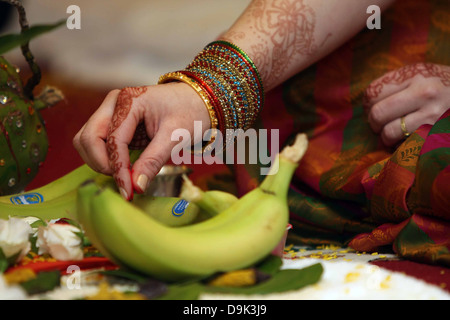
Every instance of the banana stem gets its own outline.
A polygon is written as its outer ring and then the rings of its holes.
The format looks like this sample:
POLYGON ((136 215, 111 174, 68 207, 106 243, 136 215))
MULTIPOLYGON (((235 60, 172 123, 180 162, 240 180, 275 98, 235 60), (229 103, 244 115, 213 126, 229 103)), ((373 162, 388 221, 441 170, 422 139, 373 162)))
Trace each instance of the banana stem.
POLYGON ((214 200, 204 196, 205 192, 201 189, 193 184, 193 182, 185 175, 182 176, 184 181, 181 190, 180 194, 180 198, 181 198, 189 202, 195 203, 197 205, 201 208, 206 212, 211 214, 212 213, 217 214, 217 204, 214 200))
POLYGON ((260 188, 268 192, 274 193, 278 196, 287 197, 287 195, 292 177, 301 159, 307 150, 308 144, 307 136, 304 134, 298 134, 293 145, 285 147, 276 158, 268 174, 260 185, 260 188))
POLYGON ((182 175, 183 181, 183 183, 180 194, 179 196, 185 200, 189 202, 195 202, 199 201, 202 197, 202 195, 203 191, 198 187, 194 185, 192 181, 184 174, 182 175))
POLYGON ((297 134, 296 138, 293 144, 284 148, 280 154, 280 158, 286 159, 286 160, 294 163, 298 163, 301 160, 305 153, 308 147, 308 139, 306 134, 302 133, 301 134, 297 134))

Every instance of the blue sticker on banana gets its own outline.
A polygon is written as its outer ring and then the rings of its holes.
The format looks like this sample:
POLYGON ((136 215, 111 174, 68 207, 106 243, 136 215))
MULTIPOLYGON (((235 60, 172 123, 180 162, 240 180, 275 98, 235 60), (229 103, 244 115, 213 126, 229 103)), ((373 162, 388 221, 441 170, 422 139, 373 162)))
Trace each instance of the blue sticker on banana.
POLYGON ((44 197, 39 193, 25 193, 27 194, 22 194, 15 196, 11 197, 10 200, 13 204, 20 205, 36 204, 44 202, 44 197))
POLYGON ((182 216, 185 212, 185 211, 189 204, 189 202, 183 199, 180 200, 176 202, 172 209, 172 214, 177 217, 178 217, 182 216))

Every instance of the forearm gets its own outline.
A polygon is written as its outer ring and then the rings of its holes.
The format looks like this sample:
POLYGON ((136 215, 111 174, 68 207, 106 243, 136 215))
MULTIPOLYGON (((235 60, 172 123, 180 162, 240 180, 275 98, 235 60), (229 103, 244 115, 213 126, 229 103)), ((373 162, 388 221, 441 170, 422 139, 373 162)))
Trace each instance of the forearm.
POLYGON ((227 32, 222 35, 223 39, 233 42, 245 51, 252 59, 257 67, 262 79, 266 92, 325 56, 347 41, 364 27, 369 16, 366 12, 368 6, 375 4, 383 10, 396 0, 254 0, 227 32))

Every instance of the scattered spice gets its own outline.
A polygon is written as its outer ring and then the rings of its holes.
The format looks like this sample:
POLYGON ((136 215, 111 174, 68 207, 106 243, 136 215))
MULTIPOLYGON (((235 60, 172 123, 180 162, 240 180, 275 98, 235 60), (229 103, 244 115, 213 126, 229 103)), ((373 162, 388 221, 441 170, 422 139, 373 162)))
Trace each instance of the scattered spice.
POLYGON ((210 281, 209 281, 208 285, 212 286, 221 287, 243 287, 255 285, 257 282, 257 275, 255 269, 251 268, 252 269, 245 269, 227 272, 224 273, 217 276, 210 281))
POLYGON ((308 252, 311 248, 307 249, 303 248, 297 248, 292 244, 285 247, 284 252, 283 258, 286 259, 292 259, 292 260, 309 258, 327 260, 331 260, 339 258, 344 261, 354 261, 344 255, 350 253, 360 256, 364 255, 377 256, 377 258, 384 259, 388 256, 373 252, 369 253, 356 251, 350 248, 344 248, 332 244, 326 245, 320 245, 315 247, 316 251, 313 252, 308 255, 302 255, 298 253, 303 253, 308 252))
POLYGON ((22 268, 20 269, 12 270, 12 271, 5 274, 4 273, 4 277, 6 281, 9 285, 14 284, 22 283, 23 282, 36 278, 36 274, 32 269, 26 268, 22 268))
POLYGON ((358 281, 356 280, 360 277, 360 273, 356 272, 350 272, 346 275, 345 280, 346 283, 353 282, 358 281))
POLYGON ((380 283, 380 287, 383 289, 387 289, 391 287, 390 286, 389 284, 391 279, 391 275, 387 275, 385 279, 380 283))
POLYGON ((122 292, 112 288, 109 285, 105 280, 99 284, 99 288, 97 293, 93 295, 86 297, 86 300, 147 300, 145 296, 139 293, 133 292, 122 292))
POLYGON ((56 259, 47 254, 39 255, 32 251, 31 251, 16 265, 19 266, 23 266, 31 263, 44 262, 53 262, 57 261, 56 259))

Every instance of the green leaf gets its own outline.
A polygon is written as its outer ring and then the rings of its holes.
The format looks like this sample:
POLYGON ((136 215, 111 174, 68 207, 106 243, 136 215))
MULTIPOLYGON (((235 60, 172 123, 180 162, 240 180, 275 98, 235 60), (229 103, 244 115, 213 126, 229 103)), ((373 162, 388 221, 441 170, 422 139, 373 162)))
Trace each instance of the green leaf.
POLYGON ((91 245, 91 242, 87 237, 84 232, 82 227, 76 220, 68 218, 62 218, 61 220, 64 222, 77 228, 81 231, 79 232, 72 232, 79 238, 80 238, 82 246, 85 247, 91 245))
POLYGON ((65 19, 53 24, 42 25, 38 25, 31 27, 23 32, 19 34, 11 34, 0 36, 0 56, 8 51, 25 44, 34 38, 51 31, 59 27, 64 24, 65 24, 66 20, 65 19))
POLYGON ((48 272, 39 272, 35 278, 24 282, 20 284, 25 291, 30 295, 46 292, 51 290, 55 288, 60 285, 60 271, 50 271, 48 272))
MULTIPOLYGON (((30 251, 35 253, 37 254, 39 250, 39 249, 36 244, 37 242, 37 233, 35 234, 31 233, 29 236, 29 240, 31 244, 31 248, 30 251)), ((35 229, 40 227, 41 226, 46 226, 47 224, 45 221, 39 218, 39 220, 37 220, 30 224, 31 228, 35 229)))
MULTIPOLYGON (((302 269, 291 269, 281 270, 277 272, 268 280, 254 286, 238 288, 224 287, 215 287, 204 285, 200 282, 192 282, 180 284, 172 284, 168 286, 168 292, 157 299, 159 300, 196 300, 202 292, 209 293, 242 294, 267 294, 284 292, 294 290, 298 290, 304 287, 318 282, 322 276, 323 270, 322 264, 318 263, 302 269)), ((263 262, 268 264, 276 265, 277 257, 271 257, 267 260, 263 262)))
POLYGON ((254 267, 256 268, 256 269, 267 274, 272 275, 278 272, 279 272, 280 268, 282 265, 282 258, 274 255, 270 255, 260 263, 254 267))
POLYGON ((8 268, 9 264, 9 263, 1 247, 0 249, 0 273, 2 273, 8 268))
POLYGON ((119 269, 115 270, 106 270, 99 272, 107 276, 121 278, 138 282, 139 283, 143 283, 149 279, 149 277, 145 276, 133 271, 130 271, 122 269, 119 269))
POLYGON ((205 292, 214 293, 243 294, 266 294, 277 293, 300 289, 308 285, 314 284, 319 281, 323 272, 322 264, 318 263, 302 269, 290 269, 282 270, 273 275, 270 279, 257 285, 249 287, 234 288, 230 287, 217 287, 205 286, 205 292))
POLYGON ((89 252, 85 252, 84 255, 85 258, 90 257, 104 257, 104 256, 101 252, 93 251, 87 251, 89 252))
POLYGON ((198 282, 192 282, 194 283, 180 284, 175 284, 169 285, 167 293, 157 299, 158 300, 197 300, 199 296, 204 290, 205 286, 198 282))
POLYGON ((1 247, 0 250, 0 273, 4 272, 10 266, 14 264, 21 252, 22 251, 19 251, 15 254, 7 258, 4 253, 1 247))
POLYGON ((37 220, 29 225, 33 228, 38 228, 40 226, 45 226, 48 224, 45 221, 39 218, 39 220, 37 220))
POLYGON ((29 236, 29 240, 31 245, 30 251, 34 253, 38 254, 39 249, 36 244, 37 242, 37 237, 38 239, 37 235, 30 234, 29 236))
MULTIPOLYGON (((320 263, 301 269, 292 269, 280 270, 282 263, 281 257, 271 255, 254 267, 258 270, 271 275, 270 279, 253 286, 249 287, 234 288, 230 287, 213 287, 207 285, 200 279, 179 283, 175 283, 167 284, 167 292, 155 299, 158 300, 197 300, 202 292, 209 293, 244 294, 267 294, 284 292, 294 290, 298 290, 304 287, 318 282, 322 276, 323 268, 320 263)), ((148 280, 148 277, 138 274, 133 271, 120 269, 114 270, 101 271, 105 275, 115 277, 119 277, 134 281, 141 284, 148 280)))

